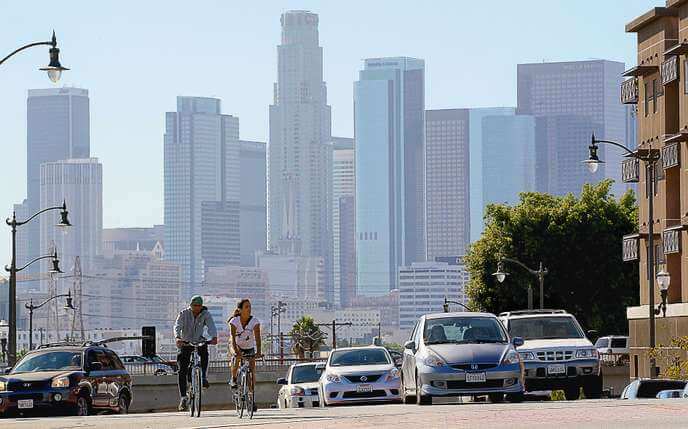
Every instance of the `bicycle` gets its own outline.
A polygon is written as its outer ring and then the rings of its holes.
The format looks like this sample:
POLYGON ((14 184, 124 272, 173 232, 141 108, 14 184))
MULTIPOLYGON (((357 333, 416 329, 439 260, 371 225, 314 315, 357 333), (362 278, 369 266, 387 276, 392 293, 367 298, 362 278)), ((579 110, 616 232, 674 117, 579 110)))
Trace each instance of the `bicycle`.
MULTIPOLYGON (((252 375, 250 361, 255 358, 256 354, 244 354, 242 357, 242 363, 237 372, 237 391, 233 394, 237 416, 242 419, 245 409, 250 419, 252 419, 254 412, 254 391, 249 388, 252 375)), ((233 359, 237 359, 236 355, 233 359)))
POLYGON ((187 343, 188 345, 193 347, 193 350, 189 364, 189 369, 187 373, 187 381, 191 381, 187 383, 187 396, 189 399, 189 408, 191 417, 200 417, 202 402, 202 370, 200 356, 198 352, 198 348, 208 343, 205 342, 200 342, 198 343, 187 343))

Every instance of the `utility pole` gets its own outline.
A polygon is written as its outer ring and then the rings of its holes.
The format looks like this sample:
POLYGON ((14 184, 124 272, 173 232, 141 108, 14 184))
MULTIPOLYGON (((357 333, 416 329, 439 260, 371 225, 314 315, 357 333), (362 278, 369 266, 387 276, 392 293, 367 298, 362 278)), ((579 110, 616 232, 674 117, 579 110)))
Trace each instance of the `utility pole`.
POLYGON ((77 331, 80 336, 80 340, 84 342, 85 338, 83 321, 82 290, 82 274, 80 262, 80 257, 76 255, 73 270, 73 281, 74 299, 76 302, 76 310, 73 314, 70 338, 75 339, 77 331))
POLYGON ((349 327, 353 325, 352 322, 336 322, 336 319, 333 319, 331 323, 320 323, 315 325, 318 326, 327 326, 331 327, 332 331, 332 350, 336 349, 336 328, 339 326, 349 326, 349 327))

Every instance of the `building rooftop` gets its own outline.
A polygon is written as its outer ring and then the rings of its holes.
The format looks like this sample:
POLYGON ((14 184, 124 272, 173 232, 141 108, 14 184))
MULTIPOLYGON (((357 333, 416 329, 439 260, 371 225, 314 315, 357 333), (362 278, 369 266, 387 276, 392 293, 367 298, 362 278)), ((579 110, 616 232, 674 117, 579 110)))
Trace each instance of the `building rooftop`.
POLYGON ((629 23, 625 27, 625 31, 631 33, 637 32, 644 27, 658 19, 664 17, 677 16, 677 10, 674 8, 659 7, 655 7, 644 14, 638 17, 629 23))

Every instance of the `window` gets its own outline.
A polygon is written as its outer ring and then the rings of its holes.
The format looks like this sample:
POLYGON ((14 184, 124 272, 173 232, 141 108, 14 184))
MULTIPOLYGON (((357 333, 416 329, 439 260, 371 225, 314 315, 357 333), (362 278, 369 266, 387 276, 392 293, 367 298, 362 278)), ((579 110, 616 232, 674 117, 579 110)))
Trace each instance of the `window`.
POLYGON ((645 94, 644 103, 644 115, 647 117, 649 113, 649 102, 651 98, 651 95, 649 91, 649 85, 648 83, 644 83, 644 96, 645 94))
POLYGON ((659 92, 657 86, 657 80, 653 78, 652 85, 652 89, 653 109, 653 113, 657 113, 657 98, 659 94, 659 92))

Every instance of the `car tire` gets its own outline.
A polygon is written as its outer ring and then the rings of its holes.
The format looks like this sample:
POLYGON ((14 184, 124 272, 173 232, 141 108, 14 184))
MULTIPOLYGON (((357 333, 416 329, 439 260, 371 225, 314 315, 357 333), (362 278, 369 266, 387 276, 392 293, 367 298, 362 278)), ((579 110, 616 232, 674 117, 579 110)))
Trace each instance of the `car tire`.
POLYGON ((488 394, 489 401, 492 403, 502 403, 504 400, 504 394, 502 393, 492 393, 488 394))
POLYGON ((583 391, 586 399, 600 399, 602 395, 603 385, 602 376, 592 376, 583 383, 583 391))
POLYGON ((154 374, 155 376, 159 376, 166 375, 167 373, 166 371, 162 369, 157 369, 154 374))
POLYGON ((580 386, 576 384, 568 387, 564 389, 564 395, 567 401, 570 401, 579 399, 580 395, 580 386))
POLYGON ((77 398, 75 409, 75 416, 87 416, 91 414, 91 406, 90 401, 86 394, 81 393, 77 398))
MULTIPOLYGON (((415 395, 409 395, 408 392, 407 385, 402 376, 401 391, 402 399, 402 403, 407 404, 412 404, 416 402, 416 398, 415 395)), ((415 385, 414 387, 414 392, 415 390, 415 385)))
POLYGON ((130 402, 129 395, 126 393, 121 393, 118 399, 118 413, 121 414, 128 414, 130 402))
POLYGON ((419 383, 419 379, 416 373, 416 404, 419 405, 423 406, 428 405, 432 405, 432 397, 428 395, 423 395, 421 390, 421 386, 419 383))
POLYGON ((524 401, 524 394, 522 393, 512 393, 506 395, 506 400, 511 403, 519 403, 524 401))

